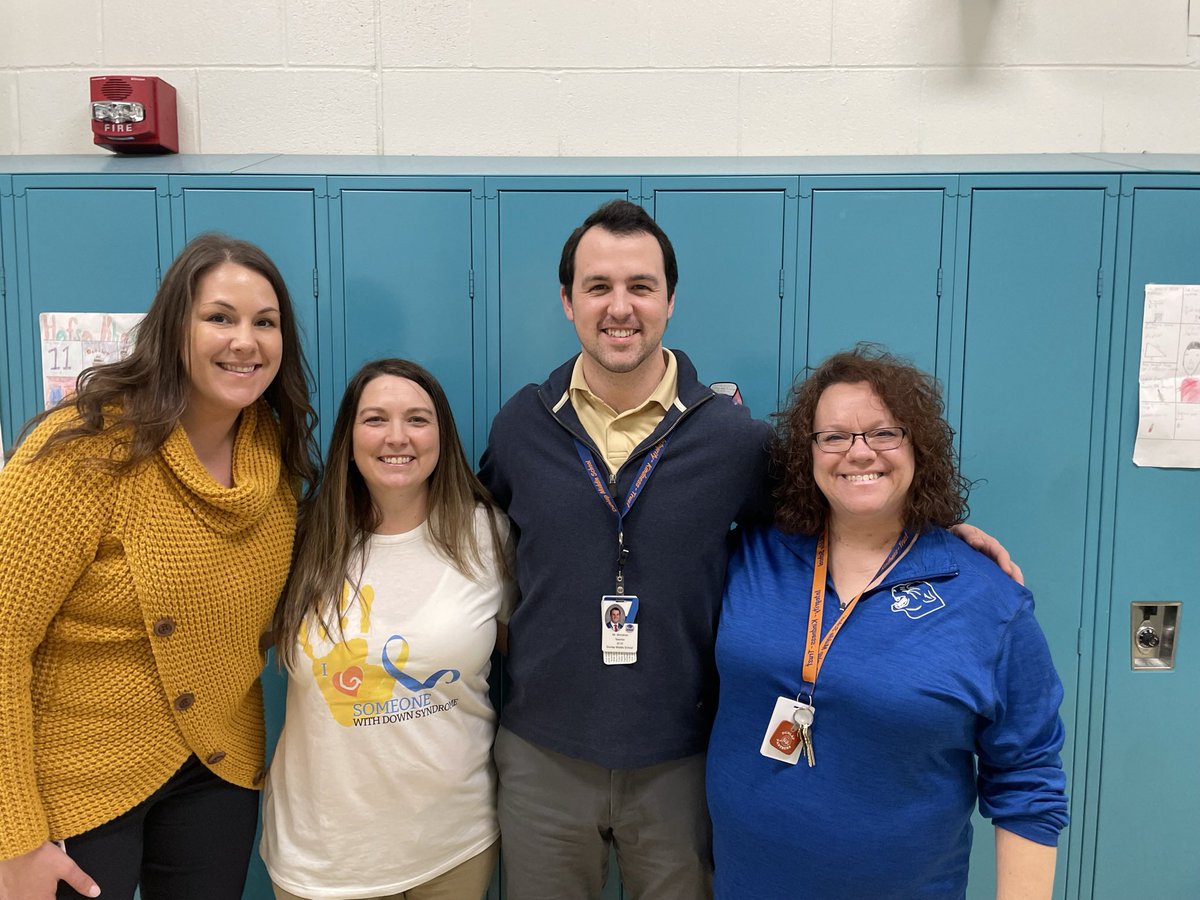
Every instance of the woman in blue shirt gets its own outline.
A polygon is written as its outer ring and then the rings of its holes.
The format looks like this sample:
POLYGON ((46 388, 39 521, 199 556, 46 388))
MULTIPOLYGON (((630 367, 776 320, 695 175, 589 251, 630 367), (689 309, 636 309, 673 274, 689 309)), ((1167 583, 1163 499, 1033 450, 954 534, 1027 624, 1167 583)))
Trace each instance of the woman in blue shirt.
POLYGON ((960 898, 965 895, 974 804, 996 825, 998 897, 1051 897, 1057 837, 1068 821, 1059 708, 1063 692, 1027 591, 944 529, 965 518, 967 483, 958 471, 936 381, 877 349, 862 346, 830 358, 796 389, 782 422, 777 458, 782 477, 776 526, 743 532, 731 562, 716 646, 722 691, 708 757, 708 791, 714 838, 717 897, 892 898, 960 898))

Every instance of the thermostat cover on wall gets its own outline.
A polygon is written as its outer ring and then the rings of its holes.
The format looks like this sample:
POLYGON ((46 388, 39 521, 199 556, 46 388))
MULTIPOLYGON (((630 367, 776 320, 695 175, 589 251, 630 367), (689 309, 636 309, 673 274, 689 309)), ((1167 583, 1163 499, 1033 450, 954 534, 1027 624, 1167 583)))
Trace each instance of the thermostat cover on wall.
POLYGON ((108 75, 91 77, 91 125, 95 144, 118 153, 177 153, 179 148, 175 88, 158 77, 108 75))

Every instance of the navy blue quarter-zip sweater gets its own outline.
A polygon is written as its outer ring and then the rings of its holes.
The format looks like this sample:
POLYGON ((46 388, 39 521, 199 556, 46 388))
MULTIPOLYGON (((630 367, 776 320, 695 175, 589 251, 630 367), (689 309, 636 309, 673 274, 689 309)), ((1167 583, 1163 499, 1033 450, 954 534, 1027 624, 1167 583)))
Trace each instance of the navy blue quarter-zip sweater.
POLYGON ((678 398, 650 437, 637 447, 607 486, 613 498, 622 503, 651 448, 670 434, 664 454, 624 523, 626 593, 640 597, 637 663, 605 666, 601 651, 601 596, 614 593, 617 565, 617 520, 586 475, 575 440, 601 458, 570 403, 568 392, 574 358, 557 369, 544 384, 523 387, 496 415, 479 477, 512 520, 517 538, 516 574, 522 596, 510 621, 507 669, 512 681, 502 712, 502 724, 526 740, 551 750, 613 769, 646 767, 701 752, 706 746, 716 704, 715 633, 726 570, 728 529, 735 523, 769 520, 771 506, 767 474, 768 425, 701 384, 689 359, 677 349, 678 398))

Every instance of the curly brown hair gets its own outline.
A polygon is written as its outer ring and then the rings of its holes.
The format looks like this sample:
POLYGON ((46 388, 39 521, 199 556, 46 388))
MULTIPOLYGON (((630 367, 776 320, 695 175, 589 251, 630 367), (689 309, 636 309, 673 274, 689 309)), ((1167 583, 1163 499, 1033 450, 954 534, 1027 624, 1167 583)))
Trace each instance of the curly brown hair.
POLYGON ((967 498, 971 482, 958 471, 953 444, 954 431, 945 420, 940 388, 935 378, 887 352, 880 345, 861 343, 852 350, 831 355, 792 389, 789 405, 777 415, 777 438, 773 452, 773 463, 778 480, 776 525, 786 532, 817 534, 823 526, 830 505, 814 480, 812 431, 816 407, 825 390, 836 383, 867 383, 906 432, 914 450, 914 476, 905 501, 905 529, 918 533, 932 526, 948 527, 964 521, 968 512, 967 498))

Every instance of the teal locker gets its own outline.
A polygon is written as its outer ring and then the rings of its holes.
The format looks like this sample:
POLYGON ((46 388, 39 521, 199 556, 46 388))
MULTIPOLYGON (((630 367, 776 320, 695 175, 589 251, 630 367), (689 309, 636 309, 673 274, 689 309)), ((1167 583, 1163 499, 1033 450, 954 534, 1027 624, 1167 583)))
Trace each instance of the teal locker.
POLYGON ((953 257, 957 178, 951 177, 866 177, 801 179, 801 244, 802 264, 807 261, 806 299, 797 318, 795 369, 817 365, 833 352, 849 348, 859 341, 877 342, 929 372, 945 375, 946 363, 937 350, 949 348, 948 317, 953 257))
POLYGON ((217 231, 257 244, 270 256, 284 277, 296 314, 304 349, 313 377, 314 404, 325 419, 327 396, 315 392, 327 382, 325 352, 319 341, 329 305, 320 299, 322 285, 328 286, 328 222, 324 177, 239 177, 201 176, 171 176, 170 183, 175 254, 191 239, 207 231, 217 231))
MULTIPOLYGON (((961 347, 960 393, 951 398, 959 403, 962 470, 976 482, 971 494, 971 521, 999 537, 1021 564, 1066 692, 1061 715, 1068 730, 1063 755, 1076 822, 1083 817, 1089 682, 1081 671, 1081 635, 1092 628, 1096 592, 1096 551, 1101 539, 1099 489, 1103 472, 1104 411, 1107 401, 1107 358, 1109 339, 1114 242, 1116 178, 962 178, 964 203, 960 210, 956 348, 961 347)), ((978 822, 970 897, 992 897, 994 886, 993 829, 978 822)), ((1069 831, 1060 842, 1056 896, 1063 896, 1074 861, 1068 853, 1069 831)))
POLYGON ((0 454, 5 454, 15 442, 21 424, 17 419, 15 411, 19 405, 20 389, 19 346, 13 348, 17 353, 14 364, 10 364, 10 340, 14 335, 14 330, 8 327, 9 303, 9 279, 13 279, 12 306, 16 307, 15 276, 15 230, 13 221, 11 176, 0 176, 0 320, 5 323, 6 338, 0 341, 0 434, 0 454))
POLYGON ((1116 900, 1143 894, 1151 882, 1155 896, 1176 898, 1193 897, 1200 882, 1200 856, 1196 852, 1194 819, 1200 803, 1200 778, 1195 749, 1200 742, 1200 719, 1195 714, 1200 668, 1197 640, 1200 609, 1193 601, 1199 575, 1194 511, 1200 508, 1200 478, 1195 470, 1138 467, 1131 462, 1138 421, 1138 386, 1144 290, 1146 283, 1200 284, 1200 180, 1193 176, 1125 176, 1122 187, 1122 238, 1129 240, 1127 276, 1118 287, 1118 298, 1127 301, 1124 340, 1114 347, 1113 365, 1125 372, 1119 399, 1119 444, 1112 450, 1117 476, 1115 538, 1112 543, 1111 594, 1106 640, 1103 627, 1097 627, 1096 678, 1106 684, 1103 715, 1093 714, 1093 729, 1101 735, 1094 860, 1081 886, 1096 900, 1116 900), (1184 601, 1174 671, 1131 671, 1131 602, 1184 601))
POLYGON ((791 357, 791 331, 782 325, 792 320, 797 183, 795 178, 645 178, 641 186, 646 206, 672 241, 679 267, 675 312, 664 337, 664 344, 684 350, 696 366, 701 382, 736 381, 744 401, 754 416, 764 419, 777 410, 791 378, 790 367, 780 361, 791 357))
POLYGON ((171 259, 169 214, 166 201, 167 178, 147 176, 14 176, 13 181, 15 223, 15 278, 8 277, 8 331, 10 371, 19 382, 12 389, 14 427, 43 408, 40 314, 44 312, 143 313, 150 304, 163 271, 171 259))
POLYGON ((527 383, 541 383, 554 368, 580 351, 572 324, 566 319, 561 306, 557 272, 562 246, 575 227, 600 205, 614 199, 637 199, 639 180, 635 178, 544 179, 490 178, 485 180, 488 203, 488 385, 486 415, 488 423, 506 399, 527 383))
POLYGON ((476 372, 483 369, 482 334, 477 335, 475 318, 476 286, 483 301, 482 223, 482 178, 426 183, 420 180, 343 178, 331 180, 334 285, 333 300, 335 311, 330 337, 335 363, 335 394, 338 398, 346 381, 365 361, 386 356, 408 357, 429 369, 446 389, 468 457, 473 460, 483 447, 476 444, 476 372))

